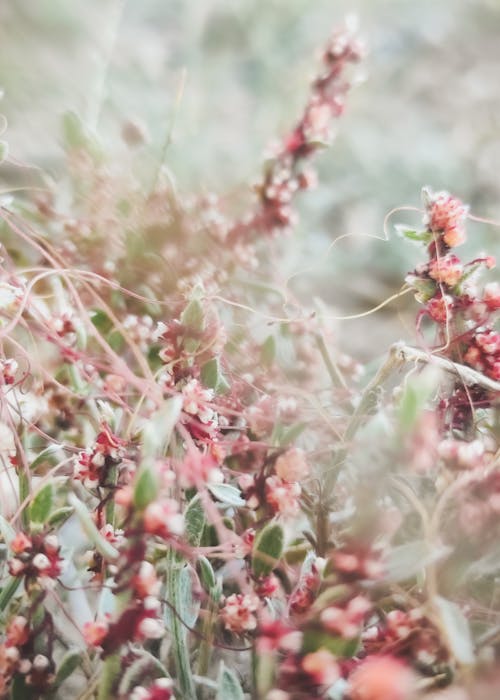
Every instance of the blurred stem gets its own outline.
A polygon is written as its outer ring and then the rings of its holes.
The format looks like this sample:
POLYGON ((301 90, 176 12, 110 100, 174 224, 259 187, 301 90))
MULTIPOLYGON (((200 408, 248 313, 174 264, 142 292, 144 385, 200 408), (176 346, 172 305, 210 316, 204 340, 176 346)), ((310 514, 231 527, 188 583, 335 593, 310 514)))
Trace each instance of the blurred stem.
MULTIPOLYGON (((98 691, 97 700, 109 700, 115 696, 113 691, 122 667, 120 650, 108 657, 104 663, 100 679, 98 691)), ((130 592, 126 591, 116 596, 117 602, 117 614, 119 615, 127 605, 130 597, 130 592)))
POLYGON ((211 655, 211 651, 213 646, 213 632, 215 608, 212 602, 211 602, 206 612, 207 613, 203 623, 202 632, 203 640, 200 645, 198 659, 198 676, 206 676, 208 672, 211 655))
POLYGON ((341 371, 332 359, 329 353, 323 336, 319 333, 315 335, 315 340, 332 382, 333 386, 337 388, 347 389, 347 385, 341 371))

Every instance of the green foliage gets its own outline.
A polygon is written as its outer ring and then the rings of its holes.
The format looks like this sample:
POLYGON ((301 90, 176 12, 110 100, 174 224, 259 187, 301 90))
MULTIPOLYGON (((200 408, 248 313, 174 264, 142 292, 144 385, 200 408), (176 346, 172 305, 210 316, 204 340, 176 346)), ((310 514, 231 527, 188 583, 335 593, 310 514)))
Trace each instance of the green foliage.
POLYGON ((275 568, 282 556, 284 549, 284 531, 281 525, 272 521, 266 525, 255 537, 252 554, 252 569, 253 573, 256 578, 267 576, 275 568))

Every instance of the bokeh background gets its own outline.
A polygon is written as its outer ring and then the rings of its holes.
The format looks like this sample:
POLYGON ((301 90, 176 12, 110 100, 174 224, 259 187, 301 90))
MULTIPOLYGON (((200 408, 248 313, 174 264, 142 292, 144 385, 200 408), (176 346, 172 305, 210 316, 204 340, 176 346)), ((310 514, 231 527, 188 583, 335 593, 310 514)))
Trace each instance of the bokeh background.
MULTIPOLYGON (((317 51, 346 14, 356 13, 369 52, 361 71, 362 80, 351 95, 345 117, 339 122, 335 145, 319 158, 320 186, 300 200, 301 223, 281 262, 283 277, 301 271, 292 284, 305 303, 317 296, 334 306, 339 315, 362 312, 397 291, 420 254, 416 248, 393 235, 390 242, 383 242, 383 220, 388 211, 400 205, 418 206, 422 184, 452 191, 471 204, 474 214, 500 219, 500 1, 492 0, 252 0, 3 0, 0 4, 0 85, 5 93, 0 107, 9 124, 5 137, 14 157, 42 168, 57 180, 63 168, 64 154, 61 145, 61 114, 71 108, 95 129, 113 159, 122 157, 121 126, 126 119, 142 121, 151 136, 147 154, 152 172, 174 119, 173 138, 165 159, 181 191, 238 192, 257 176, 266 146, 294 123, 306 96, 308 83, 317 65, 317 51), (352 234, 325 254, 332 240, 347 233, 352 234), (182 79, 186 79, 181 100, 177 99, 182 79)), ((362 360, 372 358, 400 336, 411 340, 416 304, 407 296, 372 316, 342 323, 342 345, 362 360)), ((499 254, 500 228, 471 223, 468 246, 471 254, 484 249, 499 254)), ((37 171, 1 166, 1 187, 37 182, 37 171)), ((415 214, 401 213, 394 221, 417 221, 415 214)))

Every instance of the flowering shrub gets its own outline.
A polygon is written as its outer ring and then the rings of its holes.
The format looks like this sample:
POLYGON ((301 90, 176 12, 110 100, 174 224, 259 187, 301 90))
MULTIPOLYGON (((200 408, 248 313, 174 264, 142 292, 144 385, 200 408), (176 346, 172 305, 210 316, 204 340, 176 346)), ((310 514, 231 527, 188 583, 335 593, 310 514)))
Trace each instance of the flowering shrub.
POLYGON ((73 114, 65 118, 69 180, 29 201, 11 200, 0 209, 3 246, 0 284, 2 488, 0 691, 2 697, 161 700, 208 698, 407 700, 424 694, 436 698, 479 698, 485 687, 495 693, 499 647, 497 534, 500 530, 500 480, 498 472, 500 333, 494 328, 500 301, 498 281, 479 286, 475 277, 495 264, 488 254, 464 264, 452 251, 466 240, 468 208, 448 193, 425 190, 422 231, 399 226, 401 234, 423 246, 428 256, 405 280, 422 306, 417 318, 418 347, 397 343, 376 375, 360 387, 361 368, 333 344, 328 319, 291 301, 272 282, 283 239, 295 222, 294 197, 314 183, 311 161, 330 134, 332 120, 341 115, 351 79, 349 71, 363 53, 357 39, 348 28, 331 37, 303 115, 267 161, 249 213, 241 213, 214 197, 181 197, 161 172, 152 189, 107 163, 99 145, 73 114), (399 373, 400 387, 384 392, 399 373))

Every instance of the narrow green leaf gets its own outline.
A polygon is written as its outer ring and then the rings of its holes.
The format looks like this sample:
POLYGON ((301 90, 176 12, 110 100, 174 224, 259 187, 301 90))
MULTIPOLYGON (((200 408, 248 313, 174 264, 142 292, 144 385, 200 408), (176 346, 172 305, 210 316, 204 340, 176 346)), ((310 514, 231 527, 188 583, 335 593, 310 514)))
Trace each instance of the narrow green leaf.
POLYGON ((268 523, 257 535, 254 542, 252 557, 252 567, 254 575, 258 578, 262 576, 267 576, 275 567, 283 554, 284 544, 284 532, 282 527, 277 523, 268 523))
POLYGON ((133 501, 136 508, 143 511, 152 501, 154 501, 158 494, 159 485, 158 478, 152 466, 143 466, 138 473, 134 489, 133 501))
POLYGON ((221 664, 218 676, 218 688, 216 698, 216 700, 244 700, 244 695, 239 681, 235 674, 221 662, 221 664))
POLYGON ((197 558, 200 571, 200 579, 203 586, 207 592, 211 593, 215 589, 216 585, 216 580, 215 573, 211 564, 209 560, 205 556, 201 556, 197 558))
POLYGON ((4 541, 8 545, 10 545, 10 542, 15 538, 16 532, 10 524, 4 517, 0 515, 0 533, 4 541))
POLYGON ((69 650, 62 659, 58 667, 54 685, 56 688, 62 684, 75 670, 81 666, 82 658, 81 651, 69 650))
POLYGON ((29 509, 31 521, 35 523, 45 523, 49 516, 52 508, 53 500, 53 484, 48 483, 38 491, 33 500, 29 509))
POLYGON ((50 516, 48 520, 49 525, 56 526, 54 525, 59 525, 66 521, 75 510, 71 507, 63 507, 53 511, 50 516))
POLYGON ((37 468, 41 464, 45 462, 52 462, 56 456, 58 452, 62 449, 62 446, 58 444, 51 444, 38 455, 33 461, 30 466, 30 469, 33 470, 37 468))
POLYGON ((262 345, 260 355, 261 363, 268 367, 274 362, 276 354, 276 341, 274 336, 270 335, 265 341, 262 345))
POLYGON ((185 522, 186 536, 188 541, 191 546, 196 547, 200 545, 201 540, 206 521, 204 509, 201 500, 199 496, 195 496, 189 503, 184 514, 185 522))
POLYGON ((235 487, 228 484, 209 484, 208 489, 217 500, 228 505, 236 507, 244 506, 246 502, 241 496, 241 492, 235 487))

